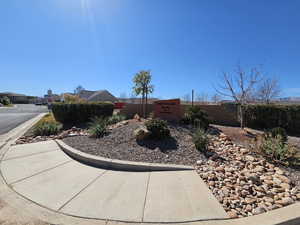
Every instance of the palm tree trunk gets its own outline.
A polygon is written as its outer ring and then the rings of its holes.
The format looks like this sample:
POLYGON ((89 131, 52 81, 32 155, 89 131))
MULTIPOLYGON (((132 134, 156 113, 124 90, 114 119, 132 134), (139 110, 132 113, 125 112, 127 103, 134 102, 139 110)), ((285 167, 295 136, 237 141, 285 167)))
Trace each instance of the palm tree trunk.
POLYGON ((148 91, 146 88, 146 99, 145 112, 145 119, 147 115, 147 111, 148 99, 148 91))
POLYGON ((144 119, 144 116, 145 112, 144 114, 145 110, 144 108, 145 102, 145 94, 143 91, 142 96, 142 110, 141 115, 144 119))

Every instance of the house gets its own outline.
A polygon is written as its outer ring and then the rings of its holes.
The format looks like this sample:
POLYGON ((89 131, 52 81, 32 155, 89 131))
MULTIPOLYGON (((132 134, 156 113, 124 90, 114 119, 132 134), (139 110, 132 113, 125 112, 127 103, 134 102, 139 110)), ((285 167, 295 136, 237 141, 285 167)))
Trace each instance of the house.
POLYGON ((88 101, 92 102, 101 101, 118 102, 118 99, 114 96, 108 91, 107 90, 91 91, 87 90, 83 90, 79 93, 79 97, 88 101))
POLYGON ((20 94, 9 92, 2 92, 4 93, 0 93, 0 98, 3 97, 7 96, 10 99, 11 103, 16 104, 25 104, 29 103, 28 97, 26 95, 20 94))
POLYGON ((44 95, 44 98, 46 102, 60 102, 61 100, 61 96, 57 94, 53 94, 52 90, 50 89, 48 90, 46 95, 44 95))

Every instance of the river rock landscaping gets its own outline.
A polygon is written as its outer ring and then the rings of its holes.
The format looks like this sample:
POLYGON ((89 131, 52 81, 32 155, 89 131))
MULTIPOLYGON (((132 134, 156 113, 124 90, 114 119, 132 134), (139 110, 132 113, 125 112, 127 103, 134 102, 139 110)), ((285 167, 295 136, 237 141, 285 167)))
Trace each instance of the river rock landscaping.
POLYGON ((200 176, 207 184, 215 196, 223 206, 231 218, 243 217, 248 216, 255 215, 292 204, 300 200, 300 172, 296 170, 295 171, 282 168, 268 162, 262 157, 251 152, 242 146, 234 144, 226 134, 221 133, 219 136, 212 137, 209 150, 215 154, 207 160, 198 160, 196 169, 200 176))

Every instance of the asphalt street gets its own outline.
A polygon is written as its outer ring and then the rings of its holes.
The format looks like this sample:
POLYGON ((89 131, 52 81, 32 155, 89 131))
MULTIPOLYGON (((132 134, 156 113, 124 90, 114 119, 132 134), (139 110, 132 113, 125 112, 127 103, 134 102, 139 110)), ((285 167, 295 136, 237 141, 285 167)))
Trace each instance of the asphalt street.
POLYGON ((16 107, 4 108, 0 108, 0 135, 4 134, 8 132, 19 125, 41 113, 46 112, 48 111, 46 106, 37 106, 30 104, 25 104, 27 105, 20 104, 22 105, 16 105, 16 107))

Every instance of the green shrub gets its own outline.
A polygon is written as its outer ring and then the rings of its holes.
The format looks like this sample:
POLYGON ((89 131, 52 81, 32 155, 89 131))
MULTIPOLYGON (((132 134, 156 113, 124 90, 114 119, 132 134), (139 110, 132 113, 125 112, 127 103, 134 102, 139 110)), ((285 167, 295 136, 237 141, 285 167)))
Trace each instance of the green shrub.
POLYGON ((49 113, 46 115, 36 123, 32 130, 34 136, 46 136, 55 135, 59 133, 62 128, 62 124, 58 123, 53 116, 53 114, 51 113, 49 113))
POLYGON ((195 127, 200 128, 206 131, 208 129, 209 125, 209 120, 207 115, 204 111, 203 112, 199 106, 189 106, 185 113, 182 121, 186 124, 190 124, 194 126, 195 127))
POLYGON ((94 117, 90 123, 89 121, 89 133, 92 137, 99 138, 100 138, 107 134, 107 120, 105 118, 101 117, 94 117))
POLYGON ((148 116, 149 119, 154 119, 155 117, 155 113, 154 112, 150 112, 148 116))
POLYGON ((280 127, 275 127, 277 128, 270 129, 270 130, 265 132, 264 134, 265 138, 272 137, 272 138, 276 138, 276 137, 280 139, 281 139, 283 144, 287 142, 288 141, 288 137, 287 133, 285 129, 280 127))
POLYGON ((258 144, 257 150, 262 154, 272 161, 279 162, 283 164, 288 165, 292 162, 297 152, 297 150, 292 146, 287 143, 283 142, 281 137, 279 135, 275 137, 269 136, 264 136, 261 141, 262 142, 258 144))
POLYGON ((150 119, 152 120, 148 120, 145 124, 147 128, 151 133, 151 136, 149 137, 156 139, 162 139, 166 138, 170 136, 170 130, 168 129, 168 125, 166 121, 158 119, 150 119))
POLYGON ((126 116, 120 114, 117 114, 113 115, 107 119, 107 124, 110 125, 115 124, 122 121, 126 119, 126 116))
POLYGON ((96 102, 94 103, 69 103, 71 104, 63 103, 54 103, 52 109, 52 111, 56 120, 64 124, 77 124, 84 123, 89 121, 93 118, 98 116, 99 117, 107 117, 112 116, 114 108, 114 106, 112 103, 100 102, 96 102))
POLYGON ((47 114, 41 118, 35 126, 37 126, 44 123, 58 123, 55 119, 52 113, 49 113, 47 114))
POLYGON ((202 152, 206 152, 208 147, 209 142, 209 138, 205 131, 202 129, 198 128, 193 136, 193 141, 197 150, 202 152))
POLYGON ((10 99, 6 96, 5 96, 1 98, 0 99, 0 103, 2 103, 4 105, 10 105, 11 103, 10 99))
POLYGON ((45 123, 41 123, 34 127, 34 128, 33 132, 35 136, 47 136, 54 135, 58 134, 62 127, 62 125, 56 122, 43 122, 45 123))
POLYGON ((245 119, 245 123, 247 127, 253 128, 264 129, 269 129, 277 127, 281 127, 285 129, 287 133, 294 134, 300 134, 300 105, 247 105, 244 110, 245 119))

